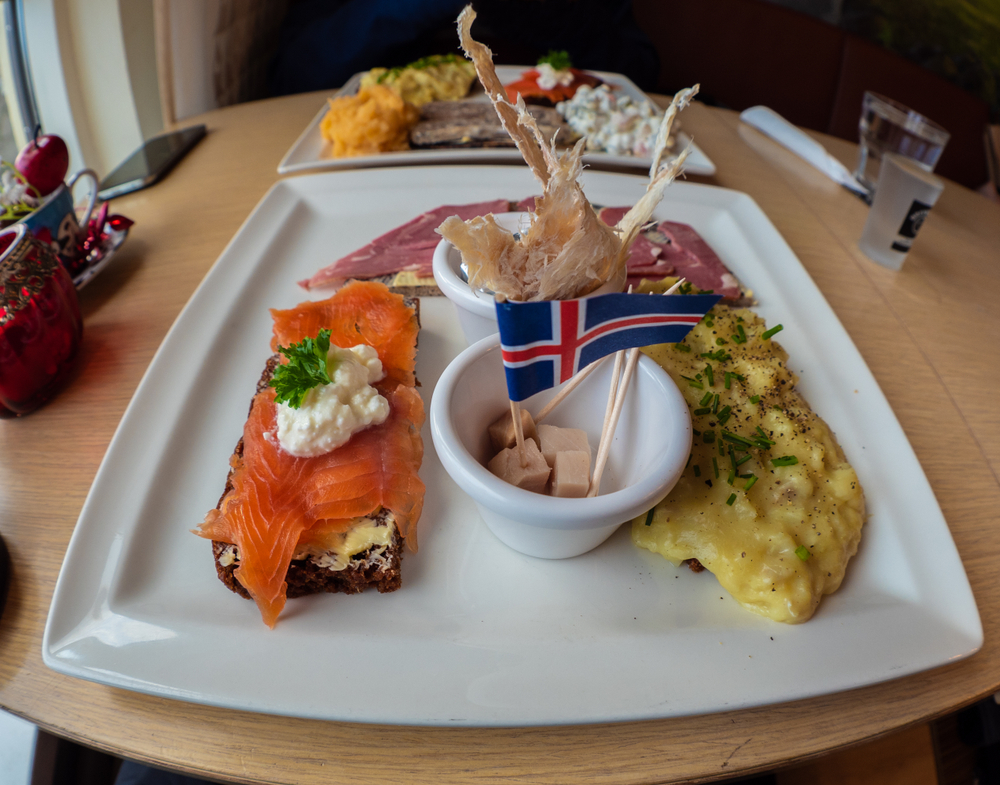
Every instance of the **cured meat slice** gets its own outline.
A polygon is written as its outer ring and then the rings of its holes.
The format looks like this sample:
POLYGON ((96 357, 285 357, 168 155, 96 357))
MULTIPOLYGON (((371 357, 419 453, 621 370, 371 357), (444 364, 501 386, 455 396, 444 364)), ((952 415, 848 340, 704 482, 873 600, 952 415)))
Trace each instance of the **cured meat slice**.
POLYGON ((275 325, 271 347, 273 351, 316 335, 323 328, 331 329, 331 342, 345 349, 360 344, 368 344, 376 350, 386 375, 376 386, 381 390, 393 390, 398 383, 414 387, 416 346, 419 326, 412 310, 407 307, 402 296, 390 292, 383 283, 369 281, 355 281, 345 286, 334 296, 322 301, 305 302, 289 310, 270 310, 275 325))
POLYGON ((661 221, 644 233, 644 237, 663 249, 664 258, 670 262, 674 269, 673 274, 685 278, 698 288, 720 294, 726 300, 738 301, 743 296, 739 282, 718 256, 693 228, 686 224, 669 221, 661 221))
POLYGON ((509 204, 505 198, 491 201, 460 205, 445 205, 421 214, 412 220, 380 236, 367 245, 340 259, 319 271, 309 279, 298 282, 306 289, 324 286, 337 285, 350 278, 366 279, 410 270, 422 277, 431 277, 433 252, 441 238, 434 230, 447 218, 456 215, 464 221, 484 214, 508 212, 509 204))
MULTIPOLYGON (((743 296, 739 282, 714 251, 694 229, 686 224, 670 221, 661 221, 644 229, 631 247, 631 256, 627 264, 629 278, 633 280, 643 277, 663 277, 669 275, 684 277, 696 287, 721 294, 725 300, 738 301, 743 296)), ((599 217, 606 223, 614 227, 631 208, 625 207, 605 207, 600 210, 599 217)))

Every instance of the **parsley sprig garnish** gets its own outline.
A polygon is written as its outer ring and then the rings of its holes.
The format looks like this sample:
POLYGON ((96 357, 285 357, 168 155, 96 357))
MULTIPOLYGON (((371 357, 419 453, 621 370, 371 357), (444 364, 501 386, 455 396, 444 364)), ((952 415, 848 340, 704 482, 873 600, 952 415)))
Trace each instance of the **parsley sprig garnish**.
POLYGON ((538 65, 549 64, 555 71, 569 70, 572 66, 571 58, 566 50, 550 50, 547 55, 540 57, 537 62, 538 65))
POLYGON ((275 402, 286 403, 293 408, 299 408, 306 393, 313 387, 333 383, 330 375, 336 368, 328 363, 331 330, 323 328, 315 339, 307 337, 300 342, 286 347, 278 346, 278 351, 289 361, 277 367, 269 384, 276 390, 275 402))

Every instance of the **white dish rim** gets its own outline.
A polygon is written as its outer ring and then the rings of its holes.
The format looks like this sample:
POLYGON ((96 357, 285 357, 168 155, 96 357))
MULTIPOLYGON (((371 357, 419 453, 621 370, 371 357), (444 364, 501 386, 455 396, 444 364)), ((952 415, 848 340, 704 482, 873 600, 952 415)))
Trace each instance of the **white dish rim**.
MULTIPOLYGON (((766 630, 787 645, 802 645, 835 633, 834 641, 853 625, 873 624, 891 611, 873 630, 876 640, 856 640, 839 653, 844 667, 802 681, 793 673, 783 678, 743 681, 744 693, 719 695, 727 677, 720 670, 716 687, 695 684, 697 695, 683 697, 683 685, 674 685, 679 695, 643 707, 609 705, 587 711, 548 704, 527 709, 471 702, 463 715, 453 706, 414 714, 414 707, 389 706, 358 712, 355 707, 319 705, 312 699, 220 693, 193 688, 180 677, 172 684, 137 675, 134 662, 116 660, 116 647, 106 647, 108 656, 88 661, 79 644, 109 630, 136 635, 144 646, 167 646, 155 625, 120 614, 113 608, 115 576, 107 573, 125 546, 114 522, 100 516, 99 505, 135 505, 130 500, 108 499, 104 489, 118 470, 146 472, 151 458, 130 453, 129 441, 156 401, 156 381, 185 357, 185 334, 196 330, 207 317, 204 305, 227 290, 234 302, 242 293, 231 285, 249 274, 243 265, 248 252, 267 253, 265 240, 284 225, 298 203, 365 176, 398 188, 401 181, 425 184, 430 176, 447 183, 459 175, 480 175, 480 185, 501 188, 531 181, 524 173, 509 167, 466 169, 433 167, 372 173, 344 172, 278 181, 236 234, 180 315, 156 353, 106 453, 75 530, 57 582, 43 640, 43 662, 61 673, 149 694, 231 708, 320 719, 412 725, 500 727, 645 720, 759 706, 861 687, 950 663, 973 654, 982 646, 982 625, 961 561, 932 491, 906 437, 864 361, 797 258, 753 200, 744 193, 681 182, 666 206, 689 211, 706 204, 719 219, 735 223, 748 254, 766 252, 769 265, 779 265, 782 285, 796 292, 800 308, 834 318, 817 325, 824 340, 845 354, 835 362, 838 373, 848 364, 855 396, 866 404, 861 419, 877 416, 872 445, 876 450, 889 434, 894 465, 885 469, 905 476, 904 510, 878 508, 878 517, 869 524, 869 538, 886 531, 885 516, 902 515, 908 527, 925 520, 920 535, 899 542, 900 552, 879 554, 902 561, 915 574, 901 577, 903 589, 876 599, 884 603, 843 614, 845 603, 853 602, 853 585, 863 585, 872 572, 864 552, 857 556, 841 593, 827 598, 814 621, 793 628, 767 623, 766 630)), ((585 175, 585 186, 618 192, 643 188, 644 179, 597 172, 585 175)), ((748 614, 735 616, 737 627, 702 630, 736 646, 761 624, 748 614)), ((682 658, 694 632, 679 628, 656 644, 682 658)), ((698 649, 706 664, 730 656, 725 649, 698 649)), ((762 267, 758 290, 770 293, 772 272, 762 267)), ((827 381, 814 361, 804 360, 804 371, 821 373, 814 385, 827 381)), ((747 281, 749 276, 724 251, 720 255, 747 281)), ((767 657, 741 668, 772 668, 767 657)), ((886 489, 874 486, 871 501, 879 502, 886 489)), ((786 345, 808 340, 792 333, 786 345)), ((630 636, 630 644, 641 645, 644 639, 630 636)), ((808 334, 813 324, 798 324, 808 334)), ((471 185, 467 201, 476 201, 471 185)), ((773 313, 775 302, 761 308, 773 313)), ((798 668, 811 665, 796 659, 798 668)))

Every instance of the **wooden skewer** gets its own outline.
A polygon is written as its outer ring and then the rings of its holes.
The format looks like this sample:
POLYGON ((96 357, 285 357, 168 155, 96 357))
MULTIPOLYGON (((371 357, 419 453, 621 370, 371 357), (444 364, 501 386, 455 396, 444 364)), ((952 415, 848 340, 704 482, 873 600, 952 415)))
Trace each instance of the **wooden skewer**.
POLYGON ((612 371, 611 380, 609 387, 609 394, 604 418, 602 428, 602 439, 612 412, 617 392, 620 376, 625 354, 624 350, 619 350, 615 355, 615 359, 612 371))
POLYGON ((571 392, 599 365, 608 357, 604 357, 592 363, 569 380, 555 396, 545 405, 535 418, 536 425, 545 417, 571 392))
POLYGON ((639 348, 632 348, 629 353, 628 361, 619 388, 616 392, 613 410, 609 419, 603 429, 593 476, 588 493, 588 497, 596 496, 599 488, 600 482, 608 457, 615 430, 624 402, 628 387, 639 357, 639 348))
MULTIPOLYGON (((522 468, 526 467, 528 463, 525 447, 521 416, 520 403, 509 399, 512 423, 514 429, 516 444, 518 450, 520 463, 522 468)), ((494 298, 496 303, 502 303, 506 302, 506 296, 501 293, 495 293, 494 298)))
POLYGON ((687 279, 682 277, 673 285, 664 292, 664 296, 674 294, 681 286, 687 279))
MULTIPOLYGON (((630 352, 620 390, 618 381, 623 350, 616 353, 616 360, 609 397, 609 404, 605 415, 594 472, 587 496, 592 497, 597 495, 602 475, 606 464, 614 434, 630 381, 638 360, 639 348, 633 348, 630 352), (613 399, 615 404, 610 404, 613 399)), ((673 294, 679 289, 686 279, 682 277, 663 294, 666 295, 673 294)))
MULTIPOLYGON (((602 430, 599 442, 599 447, 604 444, 606 435, 617 394, 622 365, 625 354, 624 350, 620 350, 615 353, 615 361, 612 372, 611 381, 609 387, 609 394, 605 413, 602 424, 602 430)), ((588 497, 596 495, 595 485, 592 479, 588 493, 588 497)), ((633 285, 629 285, 627 293, 631 294, 633 289, 633 285)))
POLYGON ((521 416, 521 412, 519 403, 510 399, 510 406, 513 422, 516 443, 518 448, 521 467, 525 468, 528 463, 525 447, 521 416))

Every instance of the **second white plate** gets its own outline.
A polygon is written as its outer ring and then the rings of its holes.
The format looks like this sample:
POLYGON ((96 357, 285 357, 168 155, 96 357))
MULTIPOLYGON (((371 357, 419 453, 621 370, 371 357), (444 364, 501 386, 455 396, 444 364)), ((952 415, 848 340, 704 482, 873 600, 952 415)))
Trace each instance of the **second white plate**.
MULTIPOLYGON (((519 162, 523 160, 520 153, 514 148, 443 148, 412 150, 349 158, 332 158, 332 145, 321 136, 320 122, 328 110, 325 101, 317 114, 279 163, 278 172, 283 175, 308 171, 420 164, 519 162)), ((597 152, 584 154, 584 163, 593 167, 625 167, 649 171, 651 159, 597 152)), ((634 100, 652 100, 628 78, 620 74, 601 72, 591 72, 634 100)), ((689 175, 712 176, 716 171, 715 165, 697 145, 693 143, 691 153, 686 162, 685 170, 689 175)), ((515 81, 527 67, 521 66, 496 66, 497 74, 504 84, 515 81)), ((362 74, 356 74, 334 96, 351 95, 357 92, 362 74)), ((682 149, 691 138, 682 131, 678 135, 678 150, 682 149)), ((486 94, 480 93, 474 100, 488 101, 486 94)), ((678 121, 683 128, 683 112, 678 121)))
MULTIPOLYGON (((466 726, 514 726, 638 720, 727 710, 798 699, 897 678, 971 655, 982 644, 982 627, 968 582, 940 509, 904 433, 861 356, 799 261, 753 200, 743 193, 684 183, 672 185, 655 216, 690 223, 761 300, 758 311, 772 324, 783 323, 782 340, 806 397, 833 428, 865 489, 871 515, 841 590, 825 599, 814 619, 795 627, 775 623, 740 608, 709 573, 695 575, 631 544, 627 525, 592 553, 563 561, 542 561, 513 552, 496 540, 441 465, 424 428, 426 501, 419 527, 420 550, 403 561, 403 588, 393 594, 319 595, 290 601, 275 630, 266 629, 254 604, 233 594, 217 579, 209 543, 189 533, 217 503, 257 380, 270 351, 270 307, 286 308, 310 297, 294 282, 408 219, 437 205, 528 196, 536 186, 526 167, 414 167, 330 173, 278 181, 242 227, 181 313, 150 365, 105 456, 72 537, 54 594, 43 641, 44 662, 59 672, 139 692, 245 710, 345 721, 466 726)), ((445 365, 465 347, 452 305, 445 298, 424 298, 417 370, 426 403, 445 365)), ((644 193, 643 177, 585 171, 583 182, 588 198, 606 205, 631 205, 644 193)))

